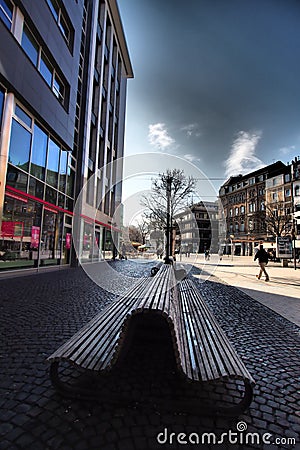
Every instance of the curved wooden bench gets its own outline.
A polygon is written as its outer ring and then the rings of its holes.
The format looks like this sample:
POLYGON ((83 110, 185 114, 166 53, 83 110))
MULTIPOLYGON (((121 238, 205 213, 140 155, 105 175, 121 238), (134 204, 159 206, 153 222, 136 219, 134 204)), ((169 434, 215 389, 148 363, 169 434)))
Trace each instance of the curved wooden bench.
MULTIPOLYGON (((87 396, 96 395, 87 388, 75 388, 61 381, 59 374, 59 362, 65 361, 90 371, 97 371, 108 372, 118 362, 130 340, 131 328, 135 316, 139 315, 146 322, 146 317, 158 315, 164 318, 169 328, 178 369, 187 381, 204 383, 213 381, 242 380, 245 386, 244 395, 238 404, 228 407, 216 408, 214 404, 211 410, 235 414, 240 413, 250 405, 252 399, 254 380, 237 354, 191 280, 184 280, 177 283, 172 265, 162 265, 158 273, 153 277, 139 280, 123 297, 112 303, 92 320, 48 358, 50 365, 50 374, 53 385, 61 392, 65 394, 87 396)), ((200 411, 197 401, 193 410, 200 411)), ((205 404, 205 412, 210 408, 205 404)))
POLYGON ((59 362, 64 361, 92 371, 110 371, 116 362, 124 344, 131 316, 142 313, 160 314, 167 319, 172 329, 174 321, 174 295, 176 295, 175 285, 176 283, 172 267, 168 265, 163 265, 155 277, 141 279, 118 300, 110 304, 49 357, 51 381, 56 388, 63 393, 88 395, 88 390, 74 390, 72 386, 62 382, 59 376, 59 362))
POLYGON ((190 381, 194 381, 209 382, 215 380, 225 381, 230 380, 242 380, 244 384, 244 394, 239 403, 229 407, 222 407, 223 412, 227 411, 234 414, 239 413, 246 409, 252 401, 253 393, 254 380, 233 347, 203 299, 199 291, 191 280, 183 280, 179 285, 179 310, 176 317, 177 321, 177 340, 179 344, 180 364, 180 369, 190 381))

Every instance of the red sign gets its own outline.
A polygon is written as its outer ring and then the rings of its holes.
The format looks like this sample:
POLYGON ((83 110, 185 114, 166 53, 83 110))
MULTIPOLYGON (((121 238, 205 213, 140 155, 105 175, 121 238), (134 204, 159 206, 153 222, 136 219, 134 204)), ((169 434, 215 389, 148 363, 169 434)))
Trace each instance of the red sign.
POLYGON ((65 243, 66 241, 65 247, 66 249, 70 249, 71 245, 71 233, 66 233, 66 239, 65 243))
POLYGON ((3 221, 1 227, 1 233, 2 237, 12 237, 14 236, 15 222, 11 221, 3 221))
POLYGON ((31 247, 34 248, 38 248, 39 244, 40 231, 40 227, 36 226, 32 226, 31 235, 31 247))

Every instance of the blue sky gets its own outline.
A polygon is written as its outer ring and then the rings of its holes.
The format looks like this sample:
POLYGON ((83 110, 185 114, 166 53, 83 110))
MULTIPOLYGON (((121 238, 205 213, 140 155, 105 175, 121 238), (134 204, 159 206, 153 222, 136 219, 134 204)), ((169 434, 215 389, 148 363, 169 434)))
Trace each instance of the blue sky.
MULTIPOLYGON (((147 152, 163 152, 182 157, 192 162, 210 178, 223 178, 240 173, 246 173, 278 160, 285 162, 300 154, 300 56, 300 2, 295 0, 156 0, 118 0, 119 7, 134 71, 135 78, 128 81, 125 150, 125 155, 147 152)), ((223 182, 217 179, 214 184, 217 189, 223 182)))

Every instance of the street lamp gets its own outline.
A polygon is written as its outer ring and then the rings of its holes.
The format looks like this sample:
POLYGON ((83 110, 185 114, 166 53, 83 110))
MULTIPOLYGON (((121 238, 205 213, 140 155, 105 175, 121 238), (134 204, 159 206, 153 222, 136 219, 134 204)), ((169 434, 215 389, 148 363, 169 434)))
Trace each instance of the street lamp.
POLYGON ((234 235, 230 235, 231 243, 231 259, 233 262, 233 243, 234 235))

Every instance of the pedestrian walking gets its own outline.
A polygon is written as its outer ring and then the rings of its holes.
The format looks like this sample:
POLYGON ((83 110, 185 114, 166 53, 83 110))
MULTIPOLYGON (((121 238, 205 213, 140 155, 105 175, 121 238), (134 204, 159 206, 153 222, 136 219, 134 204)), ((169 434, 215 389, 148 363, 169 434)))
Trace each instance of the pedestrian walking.
POLYGON ((258 275, 256 275, 256 276, 259 280, 264 272, 266 282, 267 281, 269 281, 269 276, 265 268, 268 263, 268 254, 265 249, 264 249, 262 244, 261 244, 259 249, 256 254, 254 258, 254 260, 258 259, 259 264, 260 268, 260 271, 258 275))

